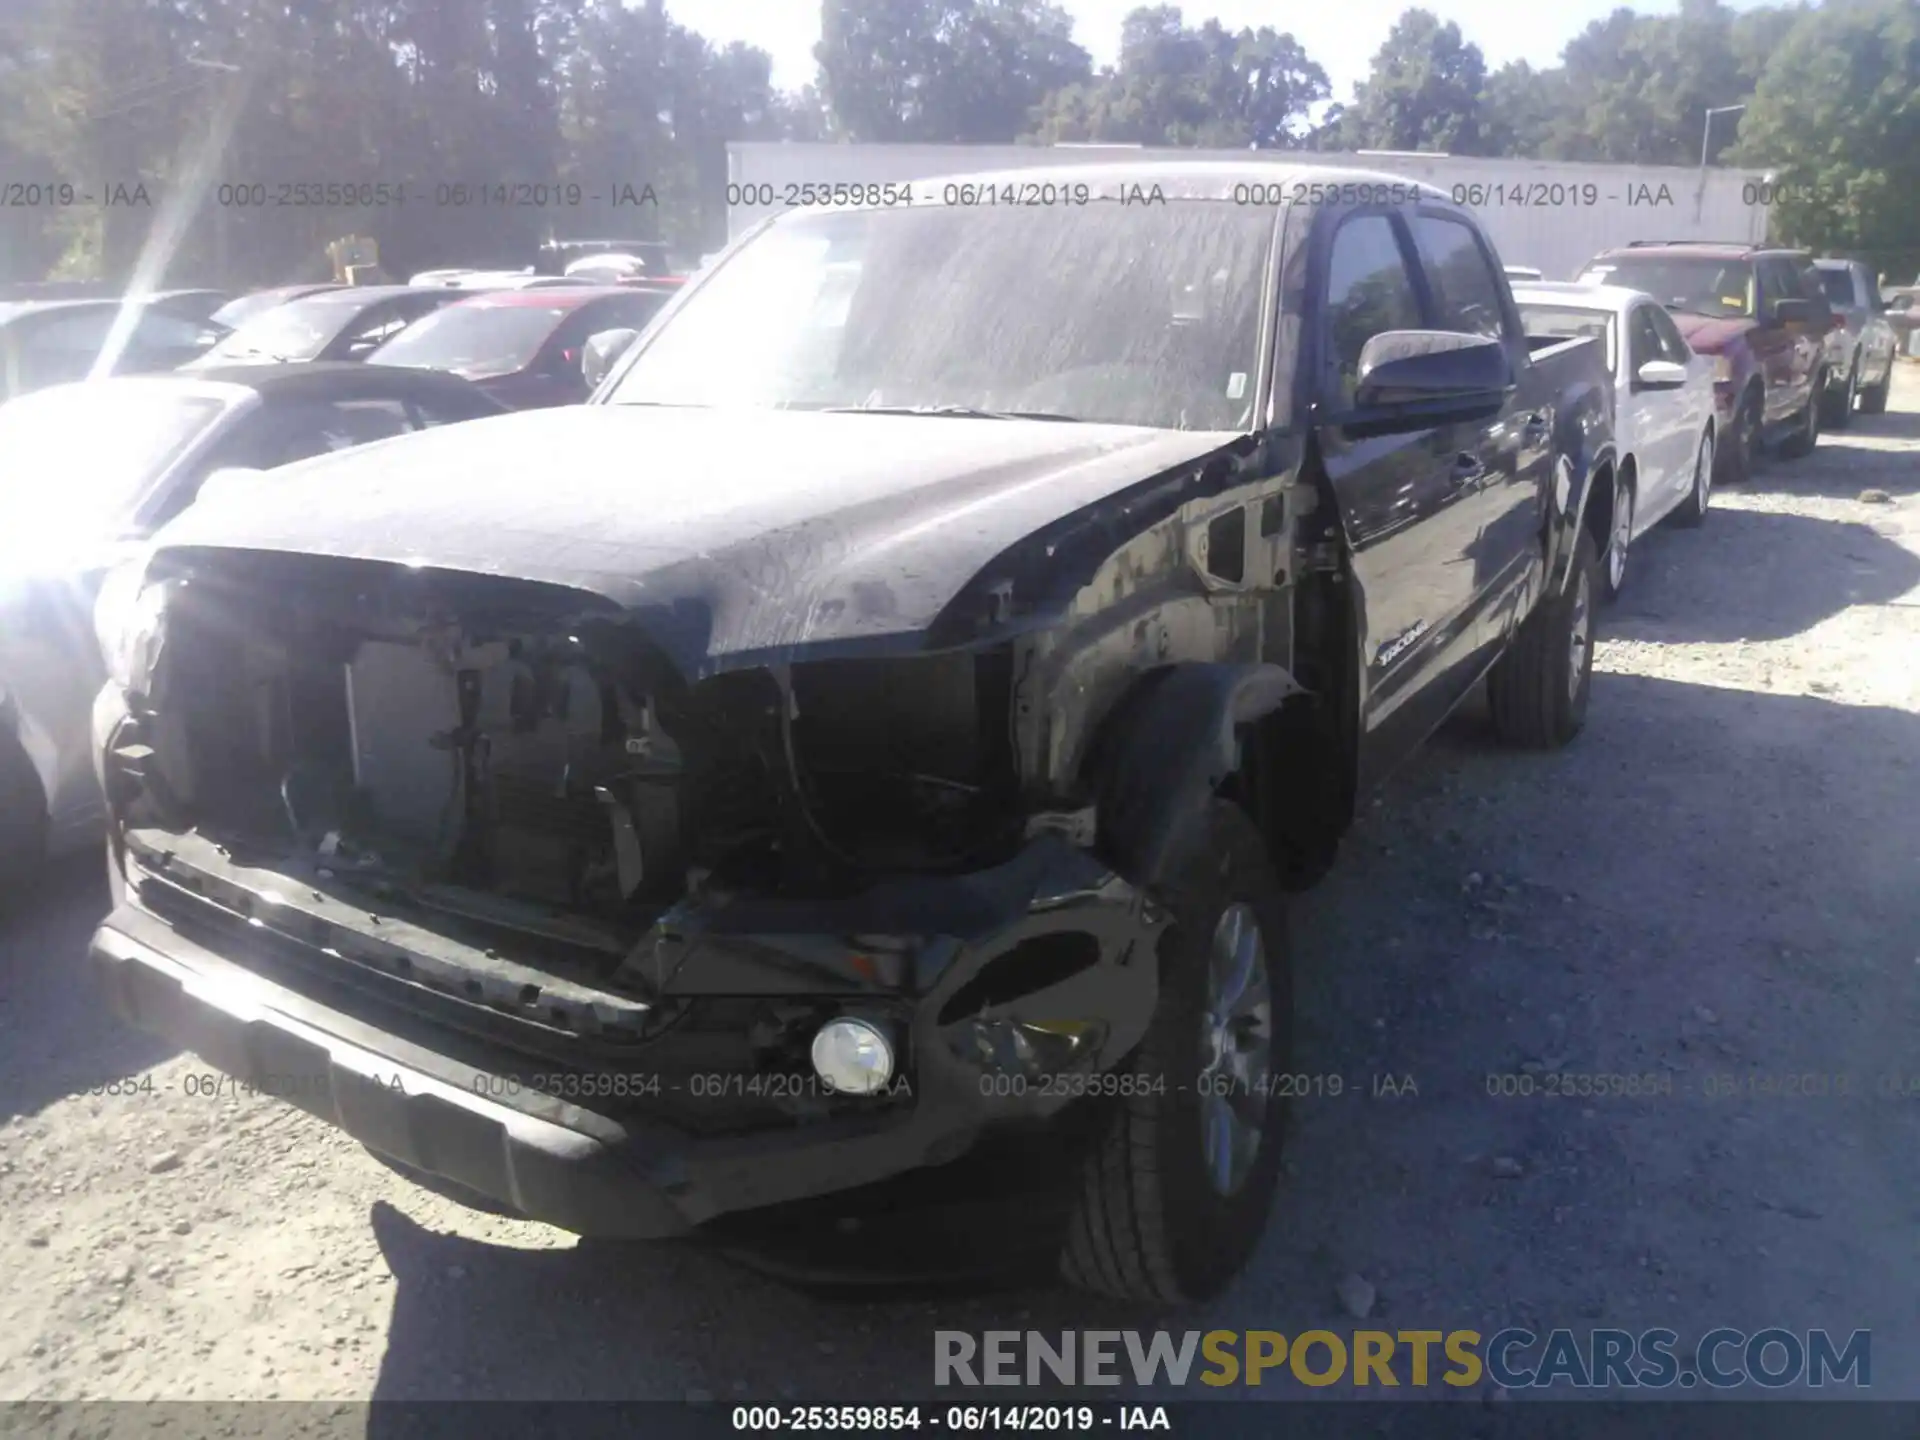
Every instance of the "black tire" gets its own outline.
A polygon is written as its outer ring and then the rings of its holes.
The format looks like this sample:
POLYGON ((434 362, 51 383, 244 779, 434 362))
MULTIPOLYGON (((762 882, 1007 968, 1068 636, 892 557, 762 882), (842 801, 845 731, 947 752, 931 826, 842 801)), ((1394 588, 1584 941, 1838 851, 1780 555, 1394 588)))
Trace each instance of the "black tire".
POLYGON ((1860 387, 1860 372, 1861 356, 1856 352, 1851 359, 1846 386, 1836 391, 1830 384, 1820 392, 1822 407, 1821 423, 1829 430, 1843 430, 1850 425, 1860 387))
POLYGON ((1824 370, 1814 376, 1814 389, 1808 401, 1796 418, 1792 432, 1780 445, 1780 453, 1783 457, 1795 459, 1811 454, 1817 445, 1820 428, 1822 406, 1820 402, 1825 392, 1826 378, 1824 370))
POLYGON ((1703 524, 1710 504, 1713 472, 1717 463, 1713 434, 1711 430, 1702 435, 1700 448, 1697 452, 1694 484, 1688 496, 1673 513, 1675 524, 1686 528, 1697 528, 1703 524))
POLYGON ((1162 993, 1152 1025, 1130 1064, 1129 1073, 1152 1090, 1118 1099, 1082 1163, 1079 1194, 1061 1252, 1061 1274, 1077 1288, 1132 1302, 1166 1304, 1201 1301, 1219 1293, 1242 1269, 1264 1232, 1279 1172, 1287 1106, 1274 1084, 1265 1095, 1242 1094, 1240 1107, 1259 1124, 1259 1142, 1238 1185, 1223 1194, 1208 1177, 1201 1085, 1212 942, 1218 925, 1231 906, 1244 906, 1259 928, 1271 1005, 1266 1075, 1286 1074, 1291 1055, 1291 975, 1284 908, 1260 834, 1244 810, 1216 799, 1160 897, 1172 917, 1158 949, 1162 993))
POLYGON ((1885 412, 1889 399, 1895 365, 1895 361, 1890 358, 1885 373, 1880 381, 1874 385, 1863 388, 1860 393, 1860 413, 1868 415, 1879 415, 1885 412))
POLYGON ((1569 743, 1584 725, 1591 687, 1593 595, 1597 588, 1597 559, 1591 533, 1581 526, 1571 572, 1562 591, 1545 597, 1523 624, 1506 653, 1495 664, 1488 678, 1488 695, 1494 729, 1507 742, 1533 749, 1554 749, 1569 743), (1581 641, 1575 644, 1576 627, 1581 641))
POLYGON ((45 863, 48 839, 48 819, 45 799, 37 774, 16 736, 0 731, 0 907, 7 907, 30 893, 45 863))
POLYGON ((1718 483, 1741 484, 1751 480, 1759 457, 1761 424, 1764 413, 1764 395, 1759 389, 1750 389, 1742 397, 1717 458, 1723 467, 1718 483))

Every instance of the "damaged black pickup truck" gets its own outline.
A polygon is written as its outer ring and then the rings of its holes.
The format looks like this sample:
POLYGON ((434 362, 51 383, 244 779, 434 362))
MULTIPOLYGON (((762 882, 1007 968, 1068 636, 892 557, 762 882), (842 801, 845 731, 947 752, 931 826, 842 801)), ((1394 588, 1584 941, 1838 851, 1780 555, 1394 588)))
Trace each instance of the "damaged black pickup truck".
POLYGON ((119 1013, 322 1115, 380 1154, 501 1207, 594 1237, 664 1237, 972 1164, 1025 1136, 1069 1173, 1057 1253, 1070 1281, 1122 1297, 1180 1301, 1217 1292, 1252 1253, 1273 1197, 1292 1076, 1284 896, 1324 870, 1364 788, 1413 749, 1484 675, 1498 730, 1530 747, 1570 741, 1588 705, 1594 552, 1612 490, 1606 365, 1595 341, 1528 342, 1486 236, 1440 193, 1380 174, 1194 164, 1082 168, 916 186, 912 205, 787 213, 744 237, 661 314, 583 407, 480 420, 308 462, 191 512, 162 534, 137 596, 99 619, 113 677, 96 714, 117 903, 91 953, 119 1013), (969 204, 997 187, 1064 203, 969 204))

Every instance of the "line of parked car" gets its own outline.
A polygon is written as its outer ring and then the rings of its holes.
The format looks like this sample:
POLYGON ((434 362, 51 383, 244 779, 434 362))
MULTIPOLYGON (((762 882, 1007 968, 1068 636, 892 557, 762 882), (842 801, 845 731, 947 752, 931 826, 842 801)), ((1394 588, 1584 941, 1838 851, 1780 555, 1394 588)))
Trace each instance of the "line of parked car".
POLYGON ((1661 518, 1701 523, 1717 480, 1744 480, 1759 447, 1811 448, 1823 420, 1883 406, 1891 361, 1869 319, 1849 330, 1805 255, 1740 246, 1642 245, 1598 255, 1577 283, 1513 282, 1475 216, 1436 189, 1369 172, 1301 172, 1317 193, 1407 196, 1405 203, 1254 208, 1232 202, 1272 164, 1099 165, 1015 176, 1176 202, 1041 210, 939 204, 795 211, 764 221, 666 302, 619 286, 324 291, 261 310, 176 375, 77 386, 0 405, 0 463, 47 586, 38 613, 0 632, 0 875, 40 855, 65 799, 105 809, 114 909, 90 947, 111 1006, 243 1077, 300 1075, 301 1102, 387 1157, 473 1201, 595 1235, 671 1237, 785 1204, 808 1225, 962 1186, 962 1164, 981 1165, 1073 1283, 1140 1302, 1215 1294, 1253 1252, 1274 1196, 1294 1067, 1285 896, 1326 871, 1362 797, 1484 681, 1494 729, 1516 746, 1565 746, 1586 723, 1598 602, 1622 587, 1633 541, 1661 518))

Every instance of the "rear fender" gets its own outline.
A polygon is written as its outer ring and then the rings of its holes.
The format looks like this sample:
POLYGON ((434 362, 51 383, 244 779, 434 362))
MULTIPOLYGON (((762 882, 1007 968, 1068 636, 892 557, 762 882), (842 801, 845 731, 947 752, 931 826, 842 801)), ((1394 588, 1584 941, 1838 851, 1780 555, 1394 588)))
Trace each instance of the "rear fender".
POLYGON ((1569 580, 1579 535, 1600 481, 1610 482, 1618 466, 1610 414, 1610 402, 1601 385, 1582 383, 1563 399, 1556 414, 1553 447, 1555 458, 1547 499, 1546 594, 1560 594, 1569 580))
POLYGON ((1106 721, 1094 751, 1098 821, 1097 846, 1102 858, 1133 884, 1149 888, 1163 883, 1194 828, 1202 825, 1208 804, 1241 766, 1241 729, 1275 711, 1302 688, 1284 668, 1270 664, 1191 663, 1166 667, 1142 678, 1106 721))

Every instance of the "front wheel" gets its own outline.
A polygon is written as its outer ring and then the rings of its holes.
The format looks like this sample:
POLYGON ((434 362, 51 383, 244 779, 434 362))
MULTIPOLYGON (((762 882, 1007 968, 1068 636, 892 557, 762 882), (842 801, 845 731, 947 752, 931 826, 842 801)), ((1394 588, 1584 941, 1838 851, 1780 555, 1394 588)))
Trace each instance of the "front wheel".
POLYGON ((1240 807, 1215 799, 1161 898, 1172 920, 1158 947, 1161 993, 1155 1016, 1128 1073, 1140 1088, 1115 1101, 1105 1127, 1082 1162, 1080 1190, 1061 1257, 1061 1273, 1076 1287, 1131 1302, 1162 1303, 1200 1302, 1220 1292, 1247 1263, 1264 1231, 1278 1177, 1286 1114, 1284 1087, 1291 1051, 1292 984, 1284 909, 1258 829, 1240 807))
POLYGON ((1725 473, 1720 477, 1723 483, 1742 484, 1752 479, 1759 452, 1764 401, 1762 393, 1752 389, 1742 397, 1736 409, 1720 454, 1725 473))
POLYGON ((1714 460, 1714 437, 1709 433, 1702 435, 1691 488, 1688 496, 1675 511, 1676 524, 1690 528, 1698 527, 1703 523, 1709 508, 1714 460))
POLYGON ((1623 477, 1617 482, 1613 506, 1613 522, 1601 566, 1601 596, 1607 604, 1617 600, 1623 587, 1633 532, 1634 510, 1634 491, 1623 477))
POLYGON ((1578 535, 1572 569, 1561 592, 1543 597, 1488 676, 1488 697, 1495 731, 1510 743, 1536 749, 1558 748, 1570 742, 1584 725, 1591 686, 1594 595, 1597 560, 1592 536, 1583 524, 1578 535))
POLYGON ((1829 386, 1821 391, 1822 414, 1821 422, 1828 429, 1843 430, 1850 424, 1860 387, 1860 373, 1861 357, 1857 352, 1852 358, 1845 387, 1837 391, 1829 386))
POLYGON ((1801 458, 1813 452, 1816 447, 1820 431, 1821 413, 1821 397, 1825 394, 1826 379, 1824 370, 1814 377, 1813 389, 1797 420, 1794 430, 1781 446, 1781 454, 1788 458, 1801 458))
POLYGON ((1879 415, 1885 412, 1889 399, 1895 365, 1894 359, 1890 357, 1884 374, 1879 382, 1862 390, 1860 398, 1860 413, 1868 415, 1879 415))

